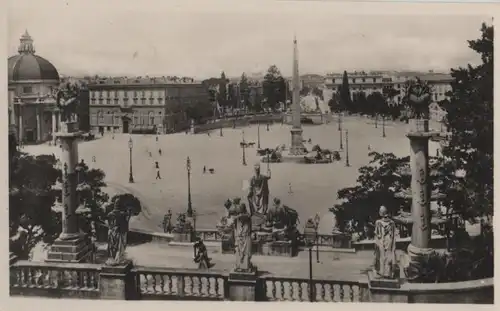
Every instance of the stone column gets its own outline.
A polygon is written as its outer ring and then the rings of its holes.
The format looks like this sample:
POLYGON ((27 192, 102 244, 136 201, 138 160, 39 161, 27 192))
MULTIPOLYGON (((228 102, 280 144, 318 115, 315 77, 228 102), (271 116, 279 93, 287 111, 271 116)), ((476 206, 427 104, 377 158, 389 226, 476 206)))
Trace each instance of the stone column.
POLYGON ((21 105, 19 103, 18 107, 19 111, 18 120, 18 136, 19 142, 24 142, 24 134, 23 127, 24 129, 23 118, 23 110, 21 105))
POLYGON ((43 141, 42 140, 42 123, 41 116, 40 107, 37 107, 36 110, 36 120, 37 126, 36 124, 37 130, 37 142, 43 141))
MULTIPOLYGON (((429 120, 417 119, 410 120, 410 130, 407 136, 410 141, 411 150, 410 157, 410 161, 412 176, 411 184, 412 196, 412 208, 411 208, 413 224, 412 229, 411 243, 408 247, 408 254, 410 258, 410 265, 418 265, 417 259, 428 254, 431 250, 429 247, 431 236, 431 214, 430 210, 431 188, 431 184, 429 180, 428 146, 429 140, 432 135, 429 131, 429 120)), ((419 266, 413 266, 418 269, 419 266)))
POLYGON ((51 113, 52 120, 51 118, 52 126, 52 139, 53 143, 55 141, 55 137, 57 130, 57 124, 56 113, 57 112, 53 111, 51 113))
POLYGON ((78 221, 76 210, 78 206, 76 189, 77 187, 77 178, 75 169, 78 162, 78 138, 82 135, 78 130, 78 122, 63 122, 61 130, 56 135, 62 145, 60 158, 62 163, 62 203, 63 207, 62 216, 62 232, 51 247, 48 253, 47 261, 62 261, 76 262, 89 261, 92 249, 90 241, 84 234, 79 232, 78 221))

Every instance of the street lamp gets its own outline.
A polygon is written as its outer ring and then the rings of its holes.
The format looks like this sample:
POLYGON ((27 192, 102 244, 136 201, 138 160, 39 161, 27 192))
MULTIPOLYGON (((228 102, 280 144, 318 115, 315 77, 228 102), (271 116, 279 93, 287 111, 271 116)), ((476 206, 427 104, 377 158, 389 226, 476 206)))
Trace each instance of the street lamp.
POLYGON ((340 150, 343 150, 343 136, 342 132, 344 131, 340 130, 339 132, 340 138, 340 150))
POLYGON ((349 167, 350 166, 349 159, 348 141, 348 131, 347 129, 345 133, 346 137, 346 163, 346 167, 349 167))
POLYGON ((222 138, 223 134, 222 129, 222 125, 221 123, 220 131, 220 135, 222 138))
POLYGON ((128 142, 129 150, 129 183, 134 183, 134 180, 132 170, 132 156, 133 142, 131 137, 130 137, 128 142))
POLYGON ((244 134, 245 136, 244 130, 242 130, 242 140, 241 144, 242 150, 242 163, 245 167, 247 165, 245 155, 245 151, 246 145, 245 138, 244 134))
POLYGON ((188 202, 187 215, 188 217, 192 217, 193 213, 191 198, 190 180, 191 168, 191 162, 189 157, 187 157, 186 165, 188 180, 188 202))
POLYGON ((386 137, 385 126, 385 117, 386 116, 382 115, 382 130, 383 128, 382 133, 382 137, 386 138, 384 137, 386 137))
POLYGON ((269 120, 267 123, 267 131, 269 131, 269 120))
POLYGON ((309 219, 305 225, 304 232, 304 239, 309 251, 309 301, 312 302, 314 301, 314 288, 312 272, 312 249, 317 236, 315 232, 314 223, 313 219, 309 219))
POLYGON ((259 150, 261 148, 260 143, 260 121, 258 121, 258 146, 257 146, 259 150))
POLYGON ((319 238, 318 233, 319 227, 320 217, 317 213, 314 218, 315 231, 315 235, 316 253, 316 262, 319 263, 320 263, 319 258, 319 238))

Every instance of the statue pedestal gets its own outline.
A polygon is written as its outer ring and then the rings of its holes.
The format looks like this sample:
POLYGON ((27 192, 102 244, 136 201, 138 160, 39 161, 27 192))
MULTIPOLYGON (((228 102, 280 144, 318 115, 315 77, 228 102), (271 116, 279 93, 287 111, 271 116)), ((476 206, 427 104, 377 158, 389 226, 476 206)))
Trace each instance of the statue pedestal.
POLYGON ((235 250, 234 240, 232 239, 225 239, 223 238, 221 242, 221 250, 222 254, 234 254, 235 250))
POLYGON ((259 294, 255 292, 258 287, 257 268, 252 269, 254 270, 242 272, 233 270, 229 273, 228 282, 228 297, 230 301, 255 301, 259 294))
POLYGON ((262 255, 272 256, 276 256, 293 257, 297 255, 297 246, 292 243, 292 241, 271 241, 273 242, 269 242, 263 243, 262 250, 262 255))
POLYGON ((101 294, 100 299, 117 300, 128 300, 135 299, 134 294, 136 291, 135 285, 134 274, 130 272, 133 266, 131 262, 126 262, 122 264, 114 266, 104 265, 103 266, 100 273, 100 292, 101 294))
POLYGON ((92 261, 93 249, 91 241, 83 235, 80 235, 73 239, 56 239, 54 243, 50 247, 48 252, 46 262, 70 262, 77 263, 90 262, 92 261))
POLYGON ((181 242, 188 243, 192 242, 193 231, 189 231, 187 232, 175 233, 174 231, 172 234, 173 237, 172 241, 177 242, 181 242))
POLYGON ((399 279, 388 279, 377 276, 371 270, 368 274, 368 284, 370 295, 369 302, 381 302, 386 303, 391 302, 408 303, 408 297, 407 292, 403 292, 401 289, 401 284, 399 279))

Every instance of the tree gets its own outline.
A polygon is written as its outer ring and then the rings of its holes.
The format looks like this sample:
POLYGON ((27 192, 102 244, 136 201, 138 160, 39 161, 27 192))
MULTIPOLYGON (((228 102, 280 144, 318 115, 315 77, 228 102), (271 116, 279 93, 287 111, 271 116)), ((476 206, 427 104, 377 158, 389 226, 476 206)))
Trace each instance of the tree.
POLYGON ((357 185, 341 189, 337 193, 338 198, 344 201, 335 207, 343 212, 344 216, 344 222, 353 221, 357 223, 355 231, 362 231, 364 225, 373 223, 378 217, 378 210, 381 205, 386 206, 393 214, 403 206, 409 206, 409 201, 405 199, 396 197, 395 194, 410 188, 411 177, 406 174, 401 174, 402 171, 408 170, 409 161, 409 157, 398 158, 393 153, 384 153, 370 152, 369 156, 372 158, 368 165, 361 167, 358 171, 357 185))
POLYGON ((218 95, 217 99, 219 104, 221 107, 225 107, 227 104, 227 83, 228 81, 226 77, 224 72, 222 72, 221 75, 218 87, 218 95))
POLYGON ((16 163, 12 168, 12 172, 9 187, 9 219, 10 237, 14 236, 22 229, 26 238, 19 242, 16 248, 12 249, 20 258, 28 259, 31 251, 36 244, 43 240, 49 242, 53 241, 57 237, 61 231, 61 219, 60 214, 56 213, 52 208, 57 198, 57 193, 53 188, 62 173, 55 168, 56 158, 52 155, 48 155, 32 156, 24 153, 16 152, 10 160, 16 163))
MULTIPOLYGON (((386 105, 386 102, 384 96, 379 92, 375 92, 370 94, 367 98, 367 103, 369 107, 369 111, 370 111, 372 116, 378 118, 378 116, 383 110, 386 105)), ((376 121, 377 123, 377 118, 376 121)))
POLYGON ((479 216, 485 216, 491 221, 493 213, 493 76, 494 69, 493 64, 493 27, 483 24, 481 28, 482 35, 480 39, 468 41, 469 47, 481 56, 482 64, 477 66, 469 65, 465 68, 452 69, 451 74, 454 79, 451 83, 452 89, 449 103, 443 103, 443 108, 447 111, 446 126, 451 135, 447 145, 443 150, 443 170, 445 177, 442 187, 448 193, 443 203, 461 213, 463 217, 474 222, 479 216), (456 174, 457 170, 463 174, 456 174))
POLYGON ((275 110, 280 102, 282 103, 285 102, 286 94, 286 83, 279 70, 275 65, 269 66, 269 68, 264 78, 263 87, 263 96, 265 99, 269 108, 275 110))
POLYGON ((345 71, 344 70, 342 84, 340 88, 340 97, 341 105, 346 111, 350 112, 351 110, 351 104, 352 102, 351 98, 349 85, 347 72, 345 71))
POLYGON ((250 104, 250 93, 249 82, 247 77, 245 73, 244 72, 241 76, 240 82, 239 84, 240 100, 243 101, 244 107, 248 107, 250 104))
POLYGON ((300 90, 300 95, 303 96, 307 96, 311 91, 311 89, 309 87, 305 86, 300 90))
POLYGON ((132 216, 136 216, 140 214, 142 210, 142 205, 139 199, 133 195, 129 193, 114 195, 106 206, 105 211, 106 215, 114 209, 115 207, 122 211, 129 213, 132 216))
POLYGON ((109 199, 109 195, 101 190, 108 185, 104 182, 105 174, 101 169, 91 169, 82 161, 78 166, 77 175, 78 181, 77 192, 77 196, 80 204, 79 208, 80 224, 80 229, 84 232, 91 234, 91 236, 95 236, 97 228, 104 219, 104 211, 102 207, 109 199))

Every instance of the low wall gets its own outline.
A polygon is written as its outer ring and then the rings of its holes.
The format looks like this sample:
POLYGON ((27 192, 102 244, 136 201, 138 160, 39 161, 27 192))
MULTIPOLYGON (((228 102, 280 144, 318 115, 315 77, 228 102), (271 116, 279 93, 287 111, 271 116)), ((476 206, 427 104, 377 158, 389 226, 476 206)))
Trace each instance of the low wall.
POLYGON ((370 288, 370 302, 384 302, 419 303, 433 303, 466 304, 494 304, 494 279, 491 278, 477 280, 460 282, 440 283, 403 283, 400 288, 370 288))
MULTIPOLYGON (((351 243, 352 247, 358 251, 365 250, 374 250, 375 246, 374 240, 364 240, 360 241, 351 243)), ((432 237, 430 243, 429 247, 432 248, 442 249, 447 247, 446 243, 447 243, 445 236, 438 235, 432 237)), ((408 246, 411 242, 411 237, 407 237, 403 238, 396 238, 396 249, 407 251, 408 246)))
POLYGON ((243 116, 236 118, 232 117, 232 118, 212 120, 204 124, 194 125, 192 132, 194 134, 208 131, 215 130, 222 128, 232 128, 234 124, 236 127, 240 127, 245 126, 259 122, 282 122, 282 115, 270 114, 264 114, 260 115, 243 116))

